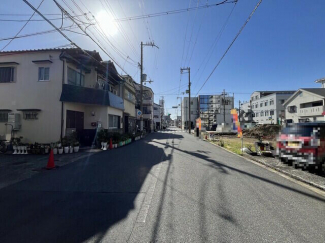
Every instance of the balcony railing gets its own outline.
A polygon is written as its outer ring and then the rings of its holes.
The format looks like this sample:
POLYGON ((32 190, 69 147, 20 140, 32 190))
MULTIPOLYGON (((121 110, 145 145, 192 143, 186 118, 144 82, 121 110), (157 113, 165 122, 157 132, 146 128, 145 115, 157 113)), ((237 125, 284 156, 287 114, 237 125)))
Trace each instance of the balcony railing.
POLYGON ((64 84, 62 90, 60 101, 67 102, 78 103, 98 105, 106 106, 110 106, 119 109, 124 109, 124 102, 122 98, 108 91, 99 89, 87 88, 85 87, 66 84, 64 84))
POLYGON ((299 116, 321 116, 324 111, 325 111, 325 107, 323 106, 314 106, 316 107, 300 108, 299 112, 299 116))

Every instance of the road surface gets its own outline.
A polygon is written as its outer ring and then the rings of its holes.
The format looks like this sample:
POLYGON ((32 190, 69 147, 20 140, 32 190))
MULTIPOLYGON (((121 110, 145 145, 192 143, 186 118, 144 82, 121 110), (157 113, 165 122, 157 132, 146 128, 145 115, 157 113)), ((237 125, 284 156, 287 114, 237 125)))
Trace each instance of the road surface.
POLYGON ((255 164, 198 139, 176 128, 171 128, 166 131, 149 134, 146 138, 121 148, 96 154, 55 170, 42 172, 32 178, 1 189, 0 206, 0 242, 159 242, 320 242, 325 243, 325 197, 255 164))

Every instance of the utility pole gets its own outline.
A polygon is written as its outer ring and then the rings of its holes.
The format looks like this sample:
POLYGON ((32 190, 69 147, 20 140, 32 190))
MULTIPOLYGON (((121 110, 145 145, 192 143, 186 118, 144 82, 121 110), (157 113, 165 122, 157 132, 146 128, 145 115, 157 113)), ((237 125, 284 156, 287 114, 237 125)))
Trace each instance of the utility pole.
POLYGON ((153 43, 155 42, 145 43, 144 45, 142 41, 141 44, 141 55, 140 72, 140 108, 142 115, 141 113, 140 122, 140 130, 143 131, 143 46, 150 46, 155 47, 159 49, 160 48, 153 43))
POLYGON ((238 115, 239 123, 240 121, 240 100, 238 101, 239 103, 239 109, 238 107, 239 110, 238 115))
POLYGON ((224 125, 225 123, 225 106, 226 102, 225 97, 225 88, 223 91, 224 98, 223 101, 224 105, 223 103, 224 107, 224 125))

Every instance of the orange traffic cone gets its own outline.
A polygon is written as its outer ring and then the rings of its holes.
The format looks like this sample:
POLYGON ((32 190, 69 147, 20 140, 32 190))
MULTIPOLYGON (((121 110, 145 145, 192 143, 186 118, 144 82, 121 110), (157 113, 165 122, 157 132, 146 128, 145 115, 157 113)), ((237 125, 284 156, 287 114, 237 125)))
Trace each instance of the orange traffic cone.
POLYGON ((54 157, 53 150, 51 149, 48 161, 46 168, 47 169, 51 169, 55 168, 54 157))
POLYGON ((110 142, 109 147, 110 150, 113 149, 112 140, 112 138, 110 138, 110 142))

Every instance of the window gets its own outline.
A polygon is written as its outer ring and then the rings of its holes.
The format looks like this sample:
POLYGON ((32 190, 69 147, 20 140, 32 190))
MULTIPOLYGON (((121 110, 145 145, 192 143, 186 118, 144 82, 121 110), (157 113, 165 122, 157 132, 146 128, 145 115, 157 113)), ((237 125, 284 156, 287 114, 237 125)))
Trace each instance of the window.
POLYGON ((76 71, 70 68, 68 68, 68 84, 80 86, 84 86, 84 75, 79 72, 76 71))
POLYGON ((258 104, 256 102, 255 108, 258 108, 258 104))
POLYGON ((0 112, 0 122, 8 122, 8 112, 0 112))
POLYGON ((109 129, 114 129, 115 127, 115 129, 119 128, 119 123, 120 117, 115 115, 109 115, 109 129))
POLYGON ((260 107, 263 107, 263 103, 260 103, 260 107))
POLYGON ((265 111, 265 116, 269 116, 269 111, 265 111))
POLYGON ((261 117, 264 116, 264 112, 262 110, 260 114, 261 117))
POLYGON ((39 81, 49 81, 49 69, 51 68, 47 67, 39 67, 38 78, 39 81))
POLYGON ((259 118, 259 113, 258 112, 255 114, 257 118, 258 116, 259 118))
POLYGON ((38 116, 38 112, 30 111, 25 111, 27 112, 23 112, 24 119, 27 120, 34 120, 38 119, 37 114, 38 116))
POLYGON ((282 99, 280 100, 280 104, 282 104, 286 101, 283 99, 282 99))
POLYGON ((274 105, 274 100, 270 100, 270 105, 274 105))
POLYGON ((193 101, 191 101, 191 105, 193 105, 193 101))
POLYGON ((0 83, 9 83, 14 81, 14 67, 0 67, 0 83))
POLYGON ((274 115, 274 110, 271 110, 270 113, 271 116, 274 115))
POLYGON ((256 95, 255 98, 256 101, 258 99, 258 95, 256 95))
POLYGON ((264 104, 264 106, 268 106, 268 101, 265 101, 264 104))

